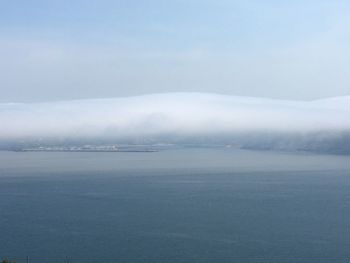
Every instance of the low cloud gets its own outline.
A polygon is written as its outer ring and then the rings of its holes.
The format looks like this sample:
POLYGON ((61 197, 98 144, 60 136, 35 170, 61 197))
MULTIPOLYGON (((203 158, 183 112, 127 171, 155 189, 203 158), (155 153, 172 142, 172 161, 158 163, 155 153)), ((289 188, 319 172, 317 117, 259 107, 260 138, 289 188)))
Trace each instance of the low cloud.
POLYGON ((350 127, 350 97, 342 97, 306 102, 277 100, 199 93, 168 93, 122 98, 67 101, 45 103, 11 104, 0 104, 0 138, 1 142, 14 143, 22 141, 55 140, 59 141, 70 140, 81 140, 90 141, 99 140, 122 141, 145 141, 155 143, 160 142, 233 143, 252 148, 306 149, 311 148, 319 149, 341 147, 341 152, 350 152, 348 148, 350 127))

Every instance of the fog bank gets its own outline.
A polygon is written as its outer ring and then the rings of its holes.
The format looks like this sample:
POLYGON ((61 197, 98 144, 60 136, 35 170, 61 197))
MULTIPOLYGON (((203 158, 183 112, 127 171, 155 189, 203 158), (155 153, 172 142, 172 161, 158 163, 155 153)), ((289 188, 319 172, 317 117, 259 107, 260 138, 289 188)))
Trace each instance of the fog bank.
POLYGON ((261 148, 265 149, 274 148, 290 150, 313 150, 341 152, 350 152, 349 134, 350 130, 350 96, 305 102, 299 101, 289 101, 199 93, 170 93, 111 99, 98 99, 24 104, 12 103, 0 104, 0 140, 3 145, 34 142, 51 142, 82 141, 92 143, 100 141, 135 143, 163 143, 232 144, 247 148, 261 148))

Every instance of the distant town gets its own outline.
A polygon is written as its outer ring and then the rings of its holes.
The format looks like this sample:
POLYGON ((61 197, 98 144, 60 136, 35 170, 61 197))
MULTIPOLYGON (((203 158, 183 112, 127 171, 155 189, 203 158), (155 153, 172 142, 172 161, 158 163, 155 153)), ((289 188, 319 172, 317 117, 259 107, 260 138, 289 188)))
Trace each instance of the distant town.
POLYGON ((16 149, 16 151, 25 152, 155 152, 159 150, 151 146, 137 145, 117 146, 119 145, 84 145, 82 146, 42 146, 23 148, 16 149))

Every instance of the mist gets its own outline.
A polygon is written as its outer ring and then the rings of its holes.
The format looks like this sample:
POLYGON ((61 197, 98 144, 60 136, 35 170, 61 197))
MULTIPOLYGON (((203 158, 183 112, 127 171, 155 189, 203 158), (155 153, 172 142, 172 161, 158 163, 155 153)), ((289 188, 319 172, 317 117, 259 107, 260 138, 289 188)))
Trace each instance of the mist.
POLYGON ((223 95, 203 93, 165 93, 123 98, 78 100, 43 103, 6 103, 0 104, 0 140, 2 147, 22 143, 54 143, 71 142, 94 143, 169 143, 207 145, 234 145, 242 148, 263 149, 294 150, 307 150, 329 152, 350 153, 350 97, 342 97, 310 101, 293 101, 223 95))

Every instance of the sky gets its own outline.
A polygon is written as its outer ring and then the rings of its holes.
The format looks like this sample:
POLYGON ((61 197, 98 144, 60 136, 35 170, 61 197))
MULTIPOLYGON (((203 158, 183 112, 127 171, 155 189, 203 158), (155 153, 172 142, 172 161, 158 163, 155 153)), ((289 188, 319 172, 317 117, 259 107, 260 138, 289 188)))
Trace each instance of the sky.
POLYGON ((170 1, 154 0, 143 1, 127 0, 84 0, 0 0, 0 102, 35 102, 93 98, 105 98, 131 96, 154 93, 181 92, 201 92, 295 100, 309 100, 337 96, 350 95, 350 1, 332 0, 297 0, 293 1, 279 0, 174 0, 170 1))

